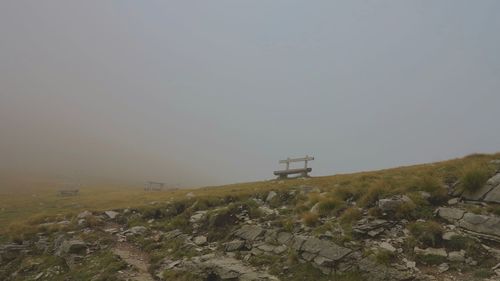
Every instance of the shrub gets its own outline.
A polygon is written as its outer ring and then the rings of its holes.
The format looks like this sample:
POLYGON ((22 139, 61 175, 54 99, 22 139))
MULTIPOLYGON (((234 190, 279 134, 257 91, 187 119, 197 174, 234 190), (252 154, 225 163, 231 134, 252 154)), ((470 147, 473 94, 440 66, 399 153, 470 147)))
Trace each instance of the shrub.
POLYGON ((432 221, 428 221, 426 222, 417 222, 409 224, 408 228, 411 233, 416 240, 427 246, 435 247, 441 243, 443 230, 440 224, 436 222, 432 221))
POLYGON ((489 177, 489 173, 487 169, 479 167, 475 167, 467 169, 461 179, 461 181, 462 185, 465 190, 470 192, 474 192, 481 188, 487 181, 489 177))
POLYGON ((341 209, 345 207, 345 203, 339 199, 335 198, 331 198, 327 199, 323 199, 318 202, 318 214, 321 216, 336 215, 337 212, 341 209))
POLYGON ((349 224, 353 222, 354 221, 359 220, 362 216, 362 214, 358 207, 350 207, 344 211, 340 218, 340 222, 343 224, 349 224))
POLYGON ((302 219, 305 225, 310 226, 310 227, 314 226, 318 223, 319 219, 318 215, 314 213, 308 212, 306 212, 302 214, 302 219))
POLYGON ((396 260, 397 257, 396 254, 390 251, 382 249, 380 249, 375 255, 374 257, 376 262, 380 264, 387 265, 391 264, 392 263, 396 260))
POLYGON ((382 198, 389 193, 389 189, 386 185, 386 183, 382 180, 380 180, 375 183, 367 189, 365 193, 361 197, 358 201, 360 202, 358 202, 361 207, 365 207, 372 206, 381 198, 382 198))
POLYGON ((420 178, 414 181, 410 187, 410 189, 415 190, 428 192, 432 196, 427 200, 433 205, 440 205, 448 200, 448 193, 447 189, 443 187, 442 183, 436 178, 427 175, 420 178))

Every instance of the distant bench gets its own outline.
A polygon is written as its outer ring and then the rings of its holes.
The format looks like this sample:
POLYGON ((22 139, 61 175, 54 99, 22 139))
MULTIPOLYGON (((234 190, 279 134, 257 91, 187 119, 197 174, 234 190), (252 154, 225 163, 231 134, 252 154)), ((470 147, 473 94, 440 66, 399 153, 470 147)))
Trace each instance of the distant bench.
POLYGON ((70 190, 59 190, 58 193, 59 196, 74 196, 78 195, 79 191, 79 189, 74 189, 70 190))
POLYGON ((306 156, 307 157, 300 158, 296 158, 294 159, 288 158, 285 160, 280 160, 279 163, 282 164, 286 164, 286 170, 281 170, 275 171, 272 173, 280 179, 284 179, 288 178, 289 175, 299 175, 296 177, 308 177, 308 173, 312 171, 312 168, 308 167, 307 168, 308 162, 314 160, 314 157, 306 156), (290 163, 292 163, 293 162, 304 162, 304 168, 300 168, 290 169, 290 163))
POLYGON ((166 183, 160 182, 158 182, 148 181, 144 189, 146 191, 160 191, 164 188, 165 184, 166 183))

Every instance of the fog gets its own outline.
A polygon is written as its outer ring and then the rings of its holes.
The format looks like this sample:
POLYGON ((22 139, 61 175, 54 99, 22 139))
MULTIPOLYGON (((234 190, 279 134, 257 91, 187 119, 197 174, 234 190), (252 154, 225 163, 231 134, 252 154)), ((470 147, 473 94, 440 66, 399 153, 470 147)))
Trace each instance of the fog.
POLYGON ((454 158, 471 153, 500 151, 500 133, 498 121, 500 100, 500 1, 242 1, 6 1, 0 1, 0 176, 33 174, 80 180, 93 179, 128 182, 164 181, 171 185, 196 186, 269 179, 283 157, 314 155, 312 176, 374 169, 454 158))

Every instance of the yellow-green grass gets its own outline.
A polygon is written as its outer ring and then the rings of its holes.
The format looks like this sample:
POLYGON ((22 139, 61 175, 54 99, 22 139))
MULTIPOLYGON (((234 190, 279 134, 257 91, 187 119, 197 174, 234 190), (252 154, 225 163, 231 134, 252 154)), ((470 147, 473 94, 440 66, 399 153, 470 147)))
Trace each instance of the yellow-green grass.
POLYGON ((374 199, 363 197, 372 196, 376 197, 382 194, 393 194, 406 192, 414 187, 415 183, 422 179, 431 177, 437 179, 441 182, 448 181, 453 181, 463 176, 464 172, 473 167, 484 167, 489 170, 496 169, 488 164, 491 160, 500 158, 500 153, 486 155, 475 154, 462 158, 437 163, 417 165, 367 172, 318 177, 280 181, 272 180, 258 182, 242 183, 211 187, 184 189, 172 191, 146 192, 140 187, 136 187, 112 185, 96 185, 81 187, 79 196, 69 197, 59 197, 56 193, 58 188, 49 184, 34 184, 25 188, 4 187, 0 188, 0 226, 0 235, 8 232, 10 228, 24 224, 33 224, 41 222, 41 218, 48 216, 56 216, 69 217, 83 210, 99 211, 124 208, 138 207, 150 204, 154 202, 163 203, 183 199, 191 192, 198 198, 233 196, 246 196, 265 192, 271 190, 283 190, 303 185, 318 187, 324 192, 329 192, 331 196, 337 196, 343 199, 353 197, 361 201, 374 199))

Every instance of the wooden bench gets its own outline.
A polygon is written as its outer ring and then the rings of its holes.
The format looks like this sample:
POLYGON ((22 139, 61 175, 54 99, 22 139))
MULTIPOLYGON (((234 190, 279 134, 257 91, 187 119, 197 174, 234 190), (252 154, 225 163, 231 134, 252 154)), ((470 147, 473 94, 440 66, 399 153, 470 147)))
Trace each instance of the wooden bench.
POLYGON ((310 161, 314 160, 314 157, 307 156, 303 158, 296 158, 294 159, 288 158, 285 160, 280 160, 279 163, 282 164, 286 164, 286 168, 287 169, 283 170, 274 171, 274 175, 278 176, 278 179, 287 179, 289 175, 298 175, 295 177, 309 177, 308 173, 312 172, 312 168, 308 167, 308 161, 310 161), (290 169, 290 163, 292 163, 293 162, 304 162, 304 168, 300 168, 290 169))
POLYGON ((78 195, 79 191, 79 189, 67 189, 63 190, 59 190, 58 193, 59 196, 74 196, 78 195))
POLYGON ((160 191, 164 188, 165 184, 166 183, 160 182, 158 182, 148 181, 144 190, 147 191, 160 191))

